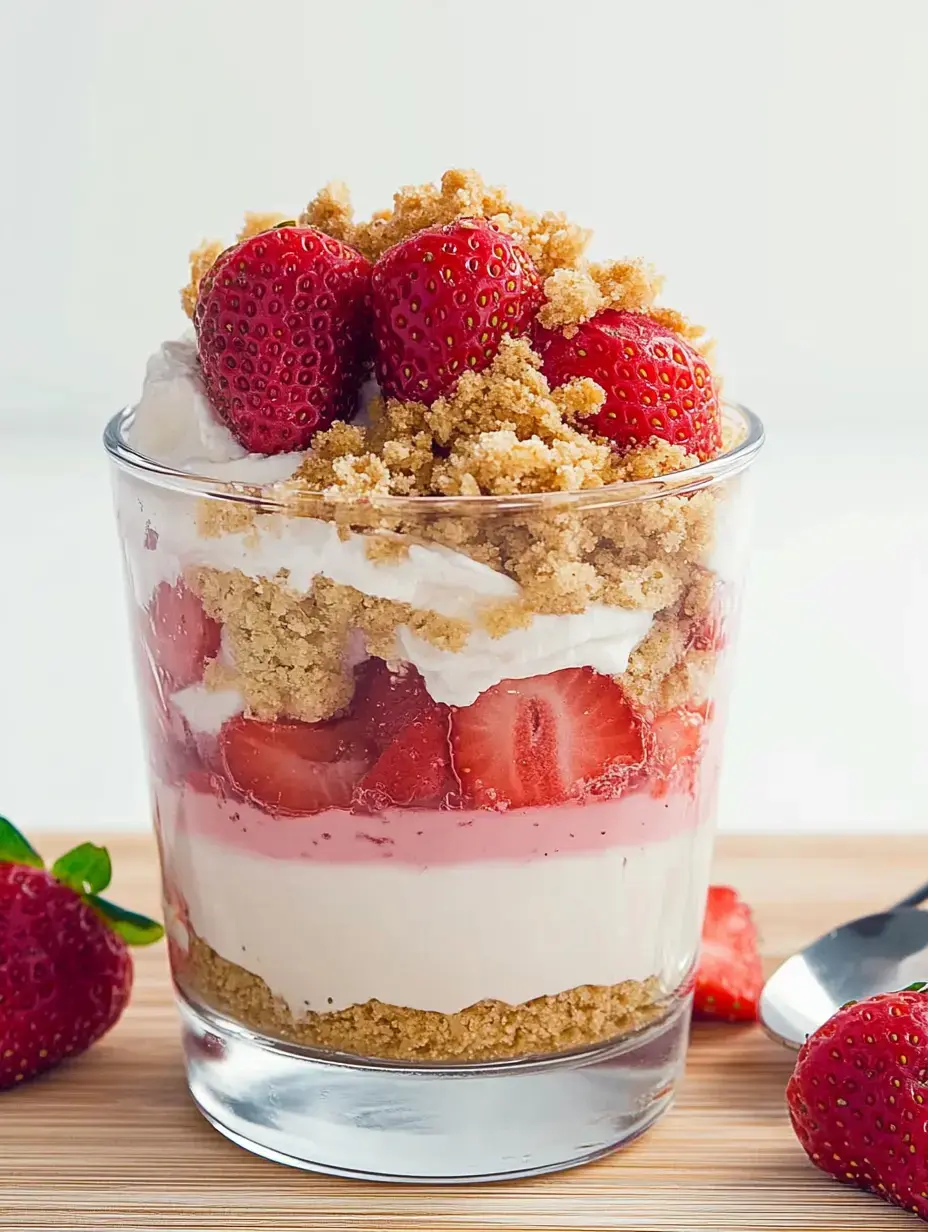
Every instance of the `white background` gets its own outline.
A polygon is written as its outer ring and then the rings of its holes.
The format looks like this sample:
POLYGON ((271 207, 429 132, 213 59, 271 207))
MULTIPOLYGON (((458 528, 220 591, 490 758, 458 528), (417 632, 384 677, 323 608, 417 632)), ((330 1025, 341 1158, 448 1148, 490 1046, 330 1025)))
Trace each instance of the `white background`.
POLYGON ((761 412, 772 440, 758 468, 758 520, 722 801, 722 825, 744 829, 922 828, 928 818, 928 488, 928 70, 928 0, 545 1, 277 0, 267 7, 242 0, 0 0, 0 160, 3 257, 0 284, 0 807, 26 827, 141 828, 147 821, 106 470, 97 439, 106 415, 136 394, 147 354, 184 325, 177 302, 188 249, 206 235, 231 238, 244 208, 298 210, 327 178, 348 179, 364 212, 387 203, 396 185, 434 178, 448 165, 475 166, 531 206, 560 209, 596 228, 598 255, 643 255, 669 274, 665 298, 715 331, 728 392, 761 412))

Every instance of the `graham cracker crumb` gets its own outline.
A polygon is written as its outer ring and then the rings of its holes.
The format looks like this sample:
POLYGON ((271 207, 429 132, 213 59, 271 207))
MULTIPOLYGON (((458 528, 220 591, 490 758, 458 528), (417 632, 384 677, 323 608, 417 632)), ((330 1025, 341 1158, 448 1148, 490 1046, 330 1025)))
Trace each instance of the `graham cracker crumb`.
POLYGON ((256 531, 257 514, 254 506, 241 502, 202 498, 196 505, 196 524, 198 533, 204 538, 218 538, 222 535, 256 531))
MULTIPOLYGON (((279 212, 249 212, 245 213, 243 225, 236 238, 236 244, 288 221, 288 216, 279 212)), ((290 214, 289 219, 293 219, 290 214)))
POLYGON ((604 263, 597 263, 589 265, 589 274, 598 287, 604 302, 604 307, 634 312, 640 312, 651 308, 663 285, 663 279, 651 266, 639 261, 613 261, 604 263))
POLYGON ((237 571, 225 572, 205 567, 187 569, 184 580, 202 601, 208 614, 222 623, 232 661, 224 674, 224 686, 237 688, 243 695, 250 714, 268 720, 285 716, 311 722, 323 721, 347 706, 354 692, 354 681, 346 653, 354 606, 342 601, 319 578, 310 595, 302 597, 288 590, 284 580, 254 580, 237 571))
POLYGON ((308 1012, 296 1017, 282 999, 274 995, 264 980, 222 957, 191 930, 189 956, 179 974, 204 1001, 253 1029, 310 1047, 394 1060, 464 1062, 556 1053, 620 1038, 659 1020, 668 1010, 656 975, 642 981, 627 980, 612 986, 584 985, 513 1006, 496 1000, 485 1000, 452 1015, 387 1004, 374 1000, 330 1013, 308 1012))
POLYGON ((378 402, 372 409, 371 428, 337 426, 315 437, 312 451, 286 487, 292 496, 309 488, 331 497, 365 494, 422 495, 472 495, 575 490, 611 483, 620 473, 620 462, 612 449, 573 427, 575 421, 596 412, 603 402, 603 391, 590 380, 573 381, 551 391, 527 339, 505 338, 492 364, 481 373, 465 372, 452 392, 428 407, 420 403, 378 402))
POLYGON ((573 327, 590 319, 605 308, 641 312, 652 305, 660 289, 662 280, 650 268, 639 262, 615 261, 586 267, 556 269, 544 282, 545 301, 538 313, 538 321, 547 328, 565 327, 566 336, 571 337, 577 332, 573 327))
POLYGON ((536 316, 540 324, 549 329, 584 322, 594 316, 604 305, 604 299, 599 287, 587 271, 578 269, 556 269, 545 281, 543 287, 545 300, 536 316))
POLYGON ((408 558, 409 552, 409 542, 399 537, 387 537, 381 536, 369 536, 365 545, 365 552, 368 559, 377 563, 392 564, 408 558))
POLYGON ((312 226, 345 243, 353 244, 354 233, 353 210, 347 185, 340 181, 332 181, 321 189, 317 195, 300 215, 298 221, 302 226, 312 226))
POLYGON ((571 267, 579 262, 592 233, 571 223, 563 214, 552 212, 536 214, 509 200, 504 189, 488 186, 474 170, 451 169, 443 175, 440 186, 431 184, 405 187, 395 193, 392 210, 379 211, 367 222, 355 223, 347 189, 341 183, 329 184, 309 204, 300 217, 301 224, 314 226, 353 246, 371 261, 376 261, 383 252, 423 229, 445 225, 461 217, 486 218, 514 237, 534 263, 542 279, 559 267, 571 267))
POLYGON ((180 291, 183 310, 191 320, 195 311, 200 283, 218 258, 225 249, 225 245, 217 241, 204 241, 189 254, 190 274, 188 284, 180 291))
POLYGON ((237 688, 244 696, 249 713, 261 719, 291 718, 307 722, 322 722, 347 707, 355 690, 348 642, 354 630, 361 630, 367 652, 388 660, 396 657, 396 630, 401 624, 438 649, 456 652, 464 647, 472 629, 466 621, 387 599, 377 598, 317 575, 310 592, 304 596, 289 589, 285 572, 272 579, 253 579, 236 570, 222 571, 203 566, 186 569, 185 582, 200 598, 208 614, 222 623, 230 662, 209 667, 210 687, 237 688))

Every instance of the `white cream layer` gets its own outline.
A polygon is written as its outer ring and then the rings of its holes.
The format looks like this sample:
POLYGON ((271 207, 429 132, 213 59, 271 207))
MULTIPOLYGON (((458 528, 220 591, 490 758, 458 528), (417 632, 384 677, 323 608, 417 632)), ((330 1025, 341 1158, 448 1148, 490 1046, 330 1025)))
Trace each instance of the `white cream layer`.
POLYGON ((410 544, 406 558, 375 563, 367 556, 368 536, 352 534, 343 540, 335 523, 313 518, 262 515, 259 528, 207 539, 198 534, 193 497, 139 486, 137 499, 123 500, 120 514, 127 543, 155 541, 153 549, 138 547, 128 563, 138 603, 146 606, 155 587, 163 580, 173 584, 187 566, 204 565, 223 570, 238 570, 250 577, 272 579, 282 570, 288 571, 288 587, 305 595, 320 575, 368 594, 468 621, 474 628, 465 647, 458 652, 440 651, 403 625, 398 631, 396 657, 413 663, 422 675, 434 700, 461 706, 471 704, 482 691, 505 678, 522 678, 570 667, 587 666, 607 675, 624 673, 630 654, 650 629, 653 613, 592 603, 581 615, 536 615, 529 626, 494 639, 479 629, 482 614, 489 606, 518 598, 522 589, 513 579, 444 546, 410 544))
MULTIPOLYGON (((186 901, 190 925, 222 957, 261 977, 295 1013, 336 1011, 375 998, 390 1004, 451 1014, 489 997, 514 1005, 586 984, 605 985, 657 976, 666 990, 677 986, 696 957, 712 841, 707 825, 659 842, 528 861, 488 861, 425 868, 384 861, 338 864, 268 858, 178 828, 164 839, 171 877, 186 901)), ((169 827, 170 798, 160 800, 162 821, 169 827)))
MULTIPOLYGON (((468 621, 475 630, 459 653, 439 650, 404 626, 397 631, 396 657, 415 664, 435 701, 464 706, 501 679, 527 677, 584 665, 609 676, 625 672, 631 652, 651 628, 652 612, 592 604, 582 614, 535 616, 530 626, 494 639, 480 630, 481 616, 488 606, 518 599, 522 590, 516 581, 465 555, 438 545, 411 545, 405 559, 375 562, 367 557, 368 538, 357 534, 343 539, 334 523, 311 518, 262 516, 259 529, 204 540, 197 529, 193 497, 140 485, 138 500, 123 501, 121 511, 127 543, 142 544, 149 529, 156 533, 154 550, 136 549, 130 564, 137 601, 144 607, 160 581, 175 582, 185 567, 199 564, 268 579, 286 569, 290 588, 306 594, 319 575, 371 595, 468 621)), ((303 455, 249 456, 217 419, 204 394, 193 340, 168 341, 150 361, 130 434, 133 447, 176 468, 250 484, 270 484, 292 475, 303 455)), ((189 694, 177 701, 192 727, 210 731, 217 706, 189 694)))

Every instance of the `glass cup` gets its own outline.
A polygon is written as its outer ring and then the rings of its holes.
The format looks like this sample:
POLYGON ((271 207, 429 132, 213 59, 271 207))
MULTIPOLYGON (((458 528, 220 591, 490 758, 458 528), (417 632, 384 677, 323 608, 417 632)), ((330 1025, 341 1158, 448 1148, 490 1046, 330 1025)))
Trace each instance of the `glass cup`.
POLYGON ((132 451, 126 411, 106 429, 128 585, 169 940, 190 1089, 203 1114, 226 1136, 265 1158, 352 1177, 459 1182, 531 1175, 594 1160, 640 1134, 669 1107, 683 1066, 711 852, 730 651, 745 555, 747 469, 764 440, 758 419, 732 406, 725 412, 740 442, 723 457, 682 472, 578 492, 505 497, 329 499, 285 485, 265 489, 175 472, 132 451))

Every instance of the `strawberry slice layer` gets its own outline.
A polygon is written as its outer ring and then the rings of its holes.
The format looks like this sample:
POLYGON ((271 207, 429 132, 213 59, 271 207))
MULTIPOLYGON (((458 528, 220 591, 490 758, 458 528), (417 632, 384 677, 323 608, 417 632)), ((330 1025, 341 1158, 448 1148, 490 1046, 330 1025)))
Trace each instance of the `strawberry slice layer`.
POLYGON ((220 762, 225 775, 236 790, 272 816, 298 816, 317 812, 330 808, 348 808, 355 788, 368 769, 371 759, 370 749, 362 728, 352 719, 317 725, 298 722, 263 722, 240 716, 227 722, 220 732, 219 745, 220 762))
POLYGON ((757 1018, 758 1002, 763 984, 762 964, 759 956, 757 931, 750 908, 731 887, 711 886, 709 892, 703 927, 701 953, 696 975, 694 1009, 698 1016, 729 1021, 753 1021, 757 1018))
POLYGON ((593 790, 602 795, 607 783, 618 789, 630 767, 640 766, 644 757, 641 723, 618 684, 588 668, 571 668, 537 677, 503 681, 484 692, 471 706, 454 711, 452 726, 453 764, 467 803, 476 807, 501 809, 557 803, 593 790))
POLYGON ((173 691, 185 688, 202 680, 205 663, 219 654, 221 625, 207 614, 199 597, 190 590, 181 579, 173 585, 164 580, 156 587, 148 608, 149 643, 154 662, 173 691))
POLYGON ((447 708, 430 701, 428 707, 394 739, 360 782, 356 795, 356 803, 365 810, 375 811, 391 806, 438 806, 454 786, 449 739, 449 720, 447 708))
POLYGON ((366 734, 379 750, 384 750, 416 720, 434 710, 436 706, 427 691, 421 676, 412 665, 405 664, 402 671, 392 671, 382 659, 371 658, 358 668, 355 693, 351 708, 352 716, 362 724, 366 734))

